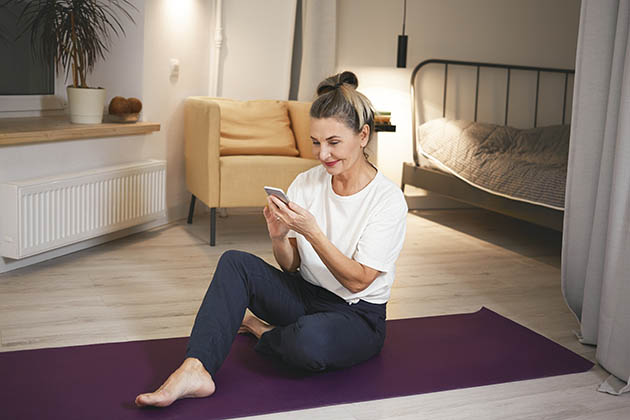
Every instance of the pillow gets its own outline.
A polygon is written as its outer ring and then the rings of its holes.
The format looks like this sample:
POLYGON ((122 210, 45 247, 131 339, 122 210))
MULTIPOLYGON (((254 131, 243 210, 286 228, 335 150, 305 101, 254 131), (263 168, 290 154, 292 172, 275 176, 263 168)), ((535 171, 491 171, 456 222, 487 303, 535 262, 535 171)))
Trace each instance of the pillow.
POLYGON ((311 159, 317 159, 312 152, 312 141, 310 137, 310 114, 311 102, 288 101, 288 106, 292 129, 295 137, 300 156, 301 157, 311 159))
POLYGON ((221 115, 220 144, 220 155, 273 155, 296 156, 300 153, 296 148, 294 135, 290 127, 290 122, 286 103, 282 101, 266 100, 240 101, 232 100, 217 100, 220 107, 221 115))

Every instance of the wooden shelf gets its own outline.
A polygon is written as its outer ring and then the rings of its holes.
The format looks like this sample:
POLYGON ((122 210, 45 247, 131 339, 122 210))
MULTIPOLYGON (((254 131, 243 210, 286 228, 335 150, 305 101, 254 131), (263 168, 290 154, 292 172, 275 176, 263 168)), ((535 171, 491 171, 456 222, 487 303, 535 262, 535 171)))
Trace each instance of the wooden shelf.
POLYGON ((14 118, 0 118, 0 146, 68 140, 90 138, 137 135, 146 134, 160 130, 160 124, 147 122, 125 123, 115 123, 107 122, 99 124, 71 124, 68 116, 14 118))

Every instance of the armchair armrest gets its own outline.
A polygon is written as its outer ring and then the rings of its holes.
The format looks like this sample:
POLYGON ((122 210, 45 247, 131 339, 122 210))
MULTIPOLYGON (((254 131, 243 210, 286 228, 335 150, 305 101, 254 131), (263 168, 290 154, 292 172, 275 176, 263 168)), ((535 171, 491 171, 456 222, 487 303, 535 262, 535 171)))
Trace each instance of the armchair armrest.
POLYGON ((185 160, 186 183, 188 190, 209 207, 218 207, 220 198, 219 194, 220 190, 219 142, 220 138, 220 108, 218 103, 207 97, 190 97, 185 100, 184 107, 185 119, 184 126, 185 148, 184 152, 185 160))

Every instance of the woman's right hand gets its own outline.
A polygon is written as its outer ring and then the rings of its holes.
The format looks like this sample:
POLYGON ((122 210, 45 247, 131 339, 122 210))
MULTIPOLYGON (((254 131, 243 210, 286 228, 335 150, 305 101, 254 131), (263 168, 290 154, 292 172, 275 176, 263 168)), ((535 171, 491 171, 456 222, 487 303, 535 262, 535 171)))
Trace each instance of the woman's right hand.
POLYGON ((269 235, 271 239, 281 239, 285 238, 289 231, 288 226, 279 218, 275 212, 271 209, 276 207, 272 200, 268 197, 267 199, 268 205, 264 207, 263 212, 268 227, 269 235))

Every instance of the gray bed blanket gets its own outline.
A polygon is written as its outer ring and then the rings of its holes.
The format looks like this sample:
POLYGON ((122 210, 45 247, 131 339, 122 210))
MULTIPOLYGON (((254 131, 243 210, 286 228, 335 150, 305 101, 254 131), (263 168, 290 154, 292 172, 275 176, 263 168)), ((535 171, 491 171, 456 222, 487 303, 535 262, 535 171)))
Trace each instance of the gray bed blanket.
POLYGON ((512 127, 458 120, 437 119, 426 122, 417 128, 418 150, 442 169, 453 174, 479 188, 495 194, 560 210, 564 210, 564 204, 569 138, 569 126, 561 125, 521 130, 512 127))

